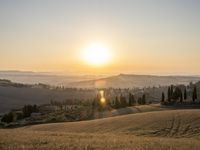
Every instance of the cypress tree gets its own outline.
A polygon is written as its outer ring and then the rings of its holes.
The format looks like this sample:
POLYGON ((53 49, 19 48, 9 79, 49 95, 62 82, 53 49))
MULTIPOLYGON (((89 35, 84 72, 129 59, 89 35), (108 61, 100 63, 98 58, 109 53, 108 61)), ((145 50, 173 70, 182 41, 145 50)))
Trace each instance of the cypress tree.
POLYGON ((161 102, 164 102, 165 100, 165 95, 163 91, 162 94, 162 98, 161 102))
POLYGON ((120 108, 120 103, 117 96, 116 95, 115 102, 115 108, 117 108, 115 109, 120 108))
POLYGON ((146 104, 146 96, 147 95, 143 94, 142 99, 142 103, 143 105, 146 104))
POLYGON ((172 84, 170 90, 170 96, 172 100, 173 98, 174 90, 174 86, 172 84))
POLYGON ((194 103, 195 101, 195 97, 194 92, 193 90, 192 99, 194 103))
POLYGON ((135 105, 136 101, 135 102, 135 97, 136 96, 132 95, 132 105, 135 105))
POLYGON ((197 90, 196 85, 194 89, 195 95, 195 99, 197 99, 197 90))
POLYGON ((180 92, 180 101, 182 104, 183 100, 183 95, 181 90, 180 92))
POLYGON ((133 94, 129 93, 129 106, 132 106, 132 95, 133 94))
POLYGON ((140 96, 138 99, 138 104, 141 105, 142 105, 142 98, 140 96))
POLYGON ((197 90, 195 85, 193 92, 193 96, 192 94, 193 103, 197 98, 197 90))
POLYGON ((184 100, 188 99, 187 98, 187 92, 185 87, 184 92, 184 100))
POLYGON ((172 88, 168 87, 168 102, 172 101, 171 100, 171 89, 172 88))
POLYGON ((126 99, 121 93, 120 98, 120 105, 121 103, 120 107, 127 107, 128 106, 127 103, 126 99))
POLYGON ((135 98, 133 94, 129 93, 129 104, 127 105, 132 106, 135 104, 135 98))

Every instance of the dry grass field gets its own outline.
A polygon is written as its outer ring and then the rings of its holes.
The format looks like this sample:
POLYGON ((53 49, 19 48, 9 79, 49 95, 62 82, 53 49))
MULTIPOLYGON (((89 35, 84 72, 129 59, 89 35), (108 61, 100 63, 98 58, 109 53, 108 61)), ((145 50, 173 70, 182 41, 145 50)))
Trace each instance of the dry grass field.
POLYGON ((200 147, 200 110, 186 109, 188 110, 170 110, 150 112, 139 113, 94 120, 90 121, 63 123, 46 124, 30 126, 14 129, 0 129, 0 149, 11 150, 19 150, 23 149, 38 150, 59 150, 63 149, 76 150, 81 150, 83 149, 88 150, 99 149, 108 150, 121 149, 132 150, 130 149, 145 150, 149 149, 156 150, 180 149, 183 150, 198 150, 200 147))

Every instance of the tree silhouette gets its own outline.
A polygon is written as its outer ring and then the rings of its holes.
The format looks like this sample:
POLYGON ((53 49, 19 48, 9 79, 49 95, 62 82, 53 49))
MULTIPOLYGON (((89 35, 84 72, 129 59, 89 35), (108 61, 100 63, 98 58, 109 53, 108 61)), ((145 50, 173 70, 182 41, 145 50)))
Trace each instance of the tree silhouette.
POLYGON ((127 107, 128 105, 125 97, 121 94, 120 97, 120 101, 121 105, 120 105, 123 109, 123 107, 127 107))
POLYGON ((183 101, 183 95, 181 90, 180 92, 180 103, 184 102, 183 101))
POLYGON ((174 87, 175 86, 171 85, 170 91, 170 95, 172 98, 174 91, 174 87))
POLYGON ((172 88, 168 87, 168 102, 172 101, 171 100, 171 89, 172 88))
MULTIPOLYGON (((181 89, 179 87, 175 87, 175 89, 172 96, 172 99, 176 101, 176 100, 181 99, 182 93, 181 89)), ((183 98, 183 97, 182 96, 182 98, 183 98)))
POLYGON ((193 101, 194 103, 197 98, 197 89, 195 85, 192 96, 193 101))
POLYGON ((141 105, 142 105, 142 98, 140 96, 138 99, 138 104, 141 105))
POLYGON ((37 105, 32 105, 34 106, 30 105, 25 105, 22 110, 23 112, 23 116, 26 117, 30 117, 31 113, 35 112, 35 113, 39 111, 37 105))
POLYGON ((129 93, 129 106, 131 106, 135 105, 135 98, 133 94, 129 93))
POLYGON ((146 104, 146 95, 144 93, 141 98, 140 96, 138 99, 138 104, 142 105, 146 104))
POLYGON ((7 113, 9 114, 5 114, 1 120, 3 122, 9 123, 13 121, 14 117, 13 113, 11 112, 7 113))
POLYGON ((141 98, 140 96, 138 99, 138 104, 142 105, 146 104, 146 95, 144 93, 141 98))
POLYGON ((162 98, 161 102, 164 102, 165 100, 165 95, 163 91, 162 94, 162 98))
POLYGON ((184 100, 188 99, 187 98, 187 92, 185 87, 184 92, 184 100))
POLYGON ((142 104, 146 104, 146 96, 147 95, 143 94, 142 99, 142 104))
POLYGON ((116 95, 115 102, 115 107, 116 109, 120 108, 120 103, 118 97, 116 95))

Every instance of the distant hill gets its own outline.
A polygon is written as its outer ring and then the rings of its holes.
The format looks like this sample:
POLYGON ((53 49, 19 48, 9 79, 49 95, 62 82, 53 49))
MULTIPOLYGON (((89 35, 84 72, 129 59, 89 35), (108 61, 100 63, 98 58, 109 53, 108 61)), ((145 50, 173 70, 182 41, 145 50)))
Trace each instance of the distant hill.
POLYGON ((18 83, 11 82, 10 80, 6 80, 0 79, 0 113, 2 113, 10 110, 11 109, 20 108, 28 104, 36 104, 38 105, 50 103, 51 100, 58 101, 64 101, 68 99, 89 99, 95 97, 95 95, 94 91, 90 90, 85 91, 81 91, 74 89, 67 89, 63 90, 55 89, 48 88, 48 85, 38 84, 34 85, 30 85, 18 83))
POLYGON ((52 73, 45 72, 17 71, 0 71, 0 79, 7 79, 12 81, 15 82, 27 84, 33 84, 40 83, 59 86, 61 85, 67 87, 88 88, 107 88, 111 87, 118 88, 124 88, 141 87, 139 88, 145 87, 149 87, 162 85, 179 84, 187 84, 191 82, 195 82, 200 81, 200 76, 165 76, 145 75, 141 75, 123 74, 107 77, 104 75, 75 75, 77 76, 71 75, 56 75, 52 73))
MULTIPOLYGON (((92 78, 90 76, 80 77, 73 77, 49 75, 43 74, 39 74, 31 72, 14 72, 16 71, 2 72, 0 70, 0 113, 7 111, 13 108, 17 108, 21 107, 26 104, 44 104, 48 103, 52 100, 61 101, 68 99, 92 99, 96 96, 94 90, 83 91, 75 90, 69 91, 71 90, 63 90, 49 89, 44 87, 40 87, 44 84, 39 84, 35 85, 35 83, 50 83, 57 85, 65 85, 66 87, 87 88, 107 88, 111 87, 116 88, 149 87, 162 85, 179 84, 187 84, 190 82, 196 82, 200 80, 200 77, 174 76, 162 76, 140 75, 131 75, 121 74, 117 76, 113 76, 105 78, 96 79, 90 80, 86 80, 92 78), (11 82, 10 80, 4 80, 13 78, 15 82, 11 82), (77 82, 71 82, 75 80, 77 82), (29 84, 24 84, 28 82, 29 84), (33 85, 30 84, 34 83, 33 85)), ((163 89, 160 89, 157 93, 151 94, 155 100, 151 100, 153 101, 157 100, 154 98, 160 99, 160 96, 163 89)), ((197 92, 200 88, 200 82, 197 85, 197 92)), ((199 98, 199 91, 198 96, 199 98)))
POLYGON ((118 88, 126 88, 141 87, 139 88, 145 87, 162 86, 174 84, 188 84, 191 82, 195 82, 200 81, 200 77, 198 76, 163 76, 145 75, 136 75, 120 74, 120 75, 104 78, 92 80, 77 82, 73 82, 68 85, 72 87, 85 88, 107 88, 111 87, 118 88))
POLYGON ((90 80, 97 79, 103 77, 100 75, 75 75, 77 76, 71 75, 63 75, 46 72, 40 72, 22 71, 15 71, 10 70, 12 71, 0 71, 0 79, 7 79, 13 81, 11 82, 15 82, 27 84, 33 84, 40 83, 52 85, 58 86, 62 85, 63 86, 67 86, 68 84, 68 83, 80 81, 90 80))

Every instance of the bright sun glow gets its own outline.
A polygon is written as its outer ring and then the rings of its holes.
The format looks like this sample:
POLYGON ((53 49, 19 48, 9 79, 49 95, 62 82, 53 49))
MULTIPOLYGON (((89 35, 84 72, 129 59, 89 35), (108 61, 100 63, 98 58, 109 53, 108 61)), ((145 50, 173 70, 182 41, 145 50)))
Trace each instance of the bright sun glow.
POLYGON ((106 100, 103 96, 100 100, 103 105, 106 101, 106 100))
POLYGON ((85 49, 84 52, 83 57, 85 62, 86 62, 91 65, 102 65, 106 64, 110 61, 111 57, 111 53, 109 48, 106 46, 102 44, 96 43, 94 44, 92 44, 85 49))
POLYGON ((104 105, 106 101, 105 97, 104 96, 104 91, 102 90, 101 89, 100 94, 101 98, 100 99, 101 104, 103 104, 104 105))

